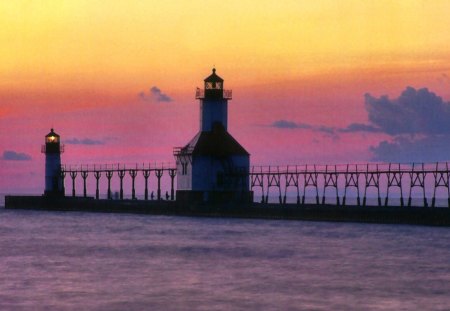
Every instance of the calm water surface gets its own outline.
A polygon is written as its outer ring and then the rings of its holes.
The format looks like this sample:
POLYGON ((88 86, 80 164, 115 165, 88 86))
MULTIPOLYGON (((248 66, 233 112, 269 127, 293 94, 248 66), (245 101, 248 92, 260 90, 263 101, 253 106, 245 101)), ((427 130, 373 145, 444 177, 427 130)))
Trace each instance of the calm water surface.
POLYGON ((441 310, 450 310, 450 230, 446 228, 408 226, 228 219, 191 218, 135 215, 19 211, 0 210, 0 310, 441 310))

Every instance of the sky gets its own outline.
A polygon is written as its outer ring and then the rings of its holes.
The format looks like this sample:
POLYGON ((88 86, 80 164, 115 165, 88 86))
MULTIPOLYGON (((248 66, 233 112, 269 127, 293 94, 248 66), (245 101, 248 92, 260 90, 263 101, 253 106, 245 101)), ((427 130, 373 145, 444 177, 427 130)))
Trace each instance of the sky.
POLYGON ((304 164, 308 163, 423 162, 447 161, 450 157, 450 31, 448 15, 450 2, 437 0, 357 1, 350 0, 282 1, 203 1, 94 1, 17 0, 0 2, 0 192, 42 192, 44 177, 44 156, 39 152, 45 136, 53 126, 65 145, 62 162, 69 165, 114 163, 173 162, 172 148, 186 144, 199 130, 199 106, 194 93, 214 66, 225 81, 225 89, 233 89, 233 98, 229 105, 229 132, 250 152, 252 165, 304 164))

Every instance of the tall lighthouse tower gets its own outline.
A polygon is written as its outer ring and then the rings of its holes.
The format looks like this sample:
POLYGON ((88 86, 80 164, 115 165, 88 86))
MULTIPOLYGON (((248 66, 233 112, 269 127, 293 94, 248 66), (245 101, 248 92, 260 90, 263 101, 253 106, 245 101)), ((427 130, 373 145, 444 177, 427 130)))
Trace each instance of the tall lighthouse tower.
POLYGON ((214 68, 211 75, 204 79, 204 89, 197 88, 196 97, 200 103, 200 128, 198 133, 186 146, 174 149, 177 166, 177 200, 192 202, 204 201, 209 202, 252 202, 252 193, 249 189, 249 183, 248 179, 250 155, 228 132, 228 101, 232 99, 232 91, 223 89, 224 80, 216 74, 216 70, 214 68))
POLYGON ((53 127, 50 133, 45 136, 45 145, 42 146, 42 152, 45 153, 45 189, 44 196, 53 196, 64 195, 64 187, 61 176, 61 156, 60 156, 63 151, 63 149, 60 143, 60 136, 54 132, 53 127))

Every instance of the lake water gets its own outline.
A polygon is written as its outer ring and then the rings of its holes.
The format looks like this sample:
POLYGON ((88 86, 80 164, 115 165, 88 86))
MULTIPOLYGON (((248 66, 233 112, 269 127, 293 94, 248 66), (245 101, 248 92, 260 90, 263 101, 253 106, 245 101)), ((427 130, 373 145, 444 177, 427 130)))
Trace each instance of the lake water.
POLYGON ((450 229, 444 228, 410 226, 263 220, 197 218, 139 215, 62 212, 12 211, 0 208, 0 310, 450 310, 450 229))

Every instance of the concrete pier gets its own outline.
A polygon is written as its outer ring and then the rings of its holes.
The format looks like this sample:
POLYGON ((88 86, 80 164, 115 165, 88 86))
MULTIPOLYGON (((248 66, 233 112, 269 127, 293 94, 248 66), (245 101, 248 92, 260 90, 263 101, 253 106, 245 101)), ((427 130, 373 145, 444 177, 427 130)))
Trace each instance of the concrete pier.
POLYGON ((344 206, 307 204, 303 205, 289 204, 284 205, 276 204, 262 204, 258 203, 244 204, 220 204, 202 203, 188 204, 175 201, 105 200, 97 200, 91 197, 56 197, 34 196, 5 196, 5 209, 23 209, 49 211, 65 211, 144 214, 201 217, 223 217, 296 220, 369 223, 425 225, 434 226, 450 226, 450 209, 444 208, 404 207, 344 206))

